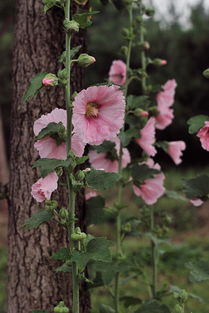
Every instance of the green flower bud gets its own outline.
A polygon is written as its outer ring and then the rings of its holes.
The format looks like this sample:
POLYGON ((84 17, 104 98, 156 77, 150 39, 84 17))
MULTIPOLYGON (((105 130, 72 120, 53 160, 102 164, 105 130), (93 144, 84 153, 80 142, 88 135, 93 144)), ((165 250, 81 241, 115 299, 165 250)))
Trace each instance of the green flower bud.
POLYGON ((86 239, 87 235, 83 232, 82 232, 78 234, 77 233, 73 233, 71 236, 71 239, 74 241, 80 241, 86 239))
POLYGON ((65 306, 64 301, 60 301, 58 305, 55 307, 54 308, 54 312, 57 313, 68 313, 69 312, 69 308, 65 306))
POLYGON ((45 200, 44 205, 45 209, 53 210, 57 208, 58 206, 58 202, 55 200, 45 200))
POLYGON ((129 223, 125 223, 127 224, 123 225, 122 230, 127 233, 130 233, 132 230, 131 224, 129 223))
POLYGON ((157 66, 162 66, 167 64, 167 60, 157 58, 153 60, 152 63, 157 66))
POLYGON ((184 311, 181 305, 180 304, 176 304, 175 307, 175 313, 184 313, 184 311))
POLYGON ((205 70, 204 70, 203 74, 205 78, 209 78, 209 68, 205 70))
POLYGON ((76 174, 76 179, 81 182, 84 180, 85 176, 85 172, 80 170, 80 172, 79 170, 76 174))
POLYGON ((135 111, 134 109, 134 115, 140 117, 148 117, 149 116, 149 112, 143 110, 139 108, 138 107, 135 111))
POLYGON ((66 18, 63 23, 66 30, 67 31, 78 32, 79 30, 79 23, 74 20, 70 20, 66 18))
POLYGON ((64 219, 68 219, 69 215, 69 211, 67 209, 63 208, 61 208, 59 212, 59 217, 60 215, 61 219, 66 220, 64 219))
POLYGON ((128 52, 128 47, 126 46, 122 46, 121 49, 121 53, 125 58, 127 56, 128 52))
POLYGON ((93 56, 91 56, 85 53, 83 53, 81 54, 80 55, 78 59, 78 62, 80 66, 87 67, 97 61, 96 60, 93 56))
POLYGON ((67 70, 65 69, 61 69, 63 70, 59 70, 58 73, 58 77, 61 83, 65 85, 67 82, 67 70))

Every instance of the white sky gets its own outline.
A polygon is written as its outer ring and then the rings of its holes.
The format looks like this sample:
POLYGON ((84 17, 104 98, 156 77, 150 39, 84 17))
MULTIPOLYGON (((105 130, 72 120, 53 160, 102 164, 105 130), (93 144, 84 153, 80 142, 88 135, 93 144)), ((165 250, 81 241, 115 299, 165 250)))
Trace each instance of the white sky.
MULTIPOLYGON (((180 20, 184 23, 186 22, 190 10, 189 10, 192 5, 196 4, 201 1, 199 0, 144 0, 148 3, 153 3, 157 10, 156 14, 158 17, 163 16, 163 18, 167 19, 166 13, 171 2, 175 3, 175 8, 176 6, 177 11, 181 16, 180 20)), ((209 10, 209 0, 204 0, 203 2, 205 6, 205 8, 209 10)))

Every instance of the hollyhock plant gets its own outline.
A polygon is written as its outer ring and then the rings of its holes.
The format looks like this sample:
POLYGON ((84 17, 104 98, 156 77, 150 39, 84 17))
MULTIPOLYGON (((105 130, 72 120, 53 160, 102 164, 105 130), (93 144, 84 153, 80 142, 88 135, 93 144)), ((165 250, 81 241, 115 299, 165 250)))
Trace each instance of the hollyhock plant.
POLYGON ((172 106, 174 101, 175 91, 177 85, 175 80, 174 79, 172 80, 168 80, 166 84, 162 86, 163 91, 161 91, 158 93, 156 98, 157 102, 157 108, 159 112, 159 114, 155 116, 156 122, 156 128, 160 129, 164 129, 171 124, 174 117, 173 110, 171 107, 172 106))
POLYGON ((154 156, 157 152, 157 151, 153 145, 155 142, 155 120, 152 116, 147 122, 143 129, 140 130, 140 138, 138 139, 136 139, 137 144, 145 151, 148 156, 154 156))
MULTIPOLYGON (((154 177, 149 179, 146 179, 143 184, 139 187, 134 185, 133 187, 134 193, 138 196, 142 198, 147 205, 151 205, 157 202, 158 199, 164 194, 165 190, 164 186, 163 185, 165 177, 163 173, 159 173, 159 174, 154 175, 154 177)), ((150 168, 152 168, 160 170, 160 165, 156 163, 155 165, 153 159, 148 159, 146 163, 150 168)))
MULTIPOLYGON (((108 158, 108 154, 106 153, 99 153, 95 151, 90 151, 89 154, 89 161, 91 165, 94 169, 103 169, 107 172, 118 172, 118 160, 114 160, 110 158, 108 158)), ((130 156, 128 149, 124 148, 123 147, 122 164, 122 168, 125 168, 130 162, 131 161, 130 156)), ((117 137, 115 141, 113 141, 117 144, 115 146, 117 154, 119 157, 120 143, 120 142, 118 138, 117 137)))
POLYGON ((42 202, 46 200, 50 200, 52 192, 56 190, 58 186, 57 184, 58 180, 58 176, 57 176, 56 172, 51 172, 53 173, 49 173, 46 177, 42 178, 41 178, 35 183, 32 186, 31 194, 36 201, 38 202, 42 202))
POLYGON ((180 164, 182 161, 181 156, 182 158, 183 153, 181 152, 186 149, 186 145, 184 141, 173 141, 168 143, 167 152, 168 154, 172 159, 176 165, 180 164))
MULTIPOLYGON (((67 157, 66 147, 66 143, 64 142, 59 143, 61 144, 57 144, 56 140, 51 137, 48 136, 42 139, 38 140, 37 140, 34 146, 38 151, 41 158, 50 158, 61 159, 65 160, 67 157)), ((66 110, 56 108, 51 112, 47 114, 43 115, 37 120, 35 121, 34 126, 34 132, 36 136, 38 135, 40 131, 44 128, 50 123, 54 122, 55 123, 59 123, 61 122, 66 129, 67 119, 66 110)), ((85 146, 78 136, 74 134, 72 137, 72 150, 75 154, 77 156, 81 156, 83 155, 85 146)))
POLYGON ((109 77, 109 81, 112 82, 117 85, 124 85, 126 81, 126 65, 123 61, 119 60, 115 60, 114 62, 113 60, 111 67, 110 66, 109 77))
POLYGON ((209 151, 209 121, 205 121, 204 126, 198 131, 197 136, 198 137, 200 138, 200 143, 201 141, 202 148, 208 151, 209 151))
POLYGON ((73 103, 73 118, 72 118, 74 129, 75 134, 80 138, 82 142, 91 144, 92 145, 97 145, 101 144, 104 140, 113 140, 119 132, 123 125, 124 121, 125 106, 125 102, 124 97, 122 91, 118 87, 114 86, 93 86, 83 90, 77 94, 73 103))

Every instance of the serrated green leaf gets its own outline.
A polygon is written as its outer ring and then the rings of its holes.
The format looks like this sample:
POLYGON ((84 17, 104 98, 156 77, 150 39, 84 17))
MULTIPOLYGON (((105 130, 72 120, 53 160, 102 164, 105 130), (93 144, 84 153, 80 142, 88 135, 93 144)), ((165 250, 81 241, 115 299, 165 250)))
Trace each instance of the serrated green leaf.
POLYGON ((70 159, 65 160, 51 159, 46 158, 42 158, 34 162, 33 167, 37 167, 41 170, 40 171, 42 177, 48 176, 47 175, 55 170, 60 167, 67 167, 70 165, 71 161, 70 159))
POLYGON ((65 132, 65 128, 63 124, 60 122, 61 123, 57 123, 51 122, 53 123, 49 123, 46 127, 42 129, 38 135, 39 136, 36 136, 35 140, 39 140, 45 138, 45 137, 50 136, 52 137, 56 135, 59 136, 59 134, 63 134, 65 132))
POLYGON ((105 304, 101 304, 99 310, 100 313, 115 313, 115 310, 110 306, 105 304))
POLYGON ((104 210, 103 211, 105 204, 105 199, 100 196, 96 196, 86 201, 87 217, 87 223, 90 224, 99 224, 103 223, 106 219, 106 216, 104 210))
POLYGON ((199 198, 207 197, 209 193, 209 176, 205 175, 201 175, 193 179, 185 180, 184 187, 184 191, 187 197, 192 199, 199 198))
POLYGON ((89 158, 88 156, 84 156, 80 157, 76 157, 76 164, 79 165, 80 165, 86 162, 89 158))
POLYGON ((165 305, 155 300, 154 300, 147 302, 142 305, 139 309, 134 312, 135 313, 171 313, 170 309, 165 305))
POLYGON ((159 170, 153 169, 154 168, 150 168, 146 165, 144 164, 138 165, 140 164, 136 164, 131 167, 131 173, 133 180, 133 181, 136 186, 141 186, 139 185, 143 184, 146 179, 152 178, 155 176, 153 175, 159 174, 159 170))
POLYGON ((129 95, 127 99, 127 101, 128 109, 129 109, 133 110, 138 108, 143 109, 147 108, 145 107, 149 105, 150 105, 150 101, 148 96, 139 96, 129 95))
POLYGON ((209 121, 209 116, 203 115, 198 115, 196 116, 195 116, 191 118, 187 121, 187 123, 189 126, 189 133, 192 134, 197 133, 199 129, 203 127, 205 121, 209 121))
POLYGON ((42 87, 42 81, 47 74, 48 73, 39 73, 31 80, 30 84, 23 97, 23 101, 27 101, 31 98, 35 96, 37 93, 42 87))
POLYGON ((86 176, 86 181, 89 187, 93 188, 91 189, 102 190, 100 191, 110 188, 112 188, 115 183, 118 182, 118 181, 120 177, 118 174, 114 173, 108 173, 102 170, 92 170, 88 172, 86 176))
POLYGON ((201 282, 209 280, 209 262, 208 262, 201 260, 200 261, 190 262, 186 264, 186 267, 190 269, 189 280, 194 283, 195 282, 201 282))
POLYGON ((131 128, 125 131, 121 131, 119 135, 119 137, 121 140, 123 146, 125 147, 129 144, 133 137, 134 138, 140 137, 139 136, 139 130, 136 128, 131 128))
POLYGON ((70 263, 65 263, 63 264, 57 268, 56 269, 55 271, 57 272, 61 272, 68 273, 72 272, 72 269, 70 265, 68 264, 70 263))
POLYGON ((61 260, 66 261, 70 259, 70 254, 69 249, 65 248, 60 248, 57 252, 52 255, 51 259, 56 260, 61 260))
POLYGON ((48 222, 52 219, 53 215, 53 211, 49 210, 41 210, 36 213, 27 220, 24 225, 28 230, 39 227, 42 224, 48 222))
POLYGON ((134 306, 142 303, 142 300, 139 298, 134 297, 130 296, 125 296, 120 298, 121 302, 123 302, 124 306, 128 308, 131 306, 134 306))

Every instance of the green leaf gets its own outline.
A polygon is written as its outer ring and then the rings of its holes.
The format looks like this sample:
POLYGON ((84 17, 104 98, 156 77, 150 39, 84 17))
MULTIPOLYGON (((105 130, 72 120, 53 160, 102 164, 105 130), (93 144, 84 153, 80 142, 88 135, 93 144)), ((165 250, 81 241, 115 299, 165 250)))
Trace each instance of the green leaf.
POLYGON ((94 11, 88 12, 84 11, 80 11, 80 12, 75 14, 74 16, 73 14, 73 20, 75 20, 78 24, 79 22, 79 27, 81 28, 85 28, 91 25, 92 23, 91 16, 96 14, 100 12, 98 11, 94 11))
POLYGON ((52 255, 51 259, 56 260, 61 260, 66 261, 70 259, 70 254, 69 249, 65 248, 60 248, 57 252, 52 255))
POLYGON ((105 304, 101 304, 99 310, 100 313, 115 313, 115 310, 110 306, 105 304))
POLYGON ((80 45, 75 47, 70 50, 71 58, 72 59, 80 50, 82 46, 80 45))
POLYGON ((70 159, 65 160, 51 159, 46 158, 42 158, 34 162, 33 167, 37 167, 40 168, 41 176, 44 177, 48 175, 48 174, 52 172, 56 169, 60 167, 67 167, 70 165, 71 161, 70 159))
POLYGON ((133 137, 134 138, 140 137, 139 136, 139 130, 136 128, 131 128, 125 131, 121 131, 119 135, 119 137, 121 140, 123 146, 125 147, 129 144, 133 137))
POLYGON ((187 121, 187 123, 189 126, 189 133, 192 134, 197 133, 199 129, 203 127, 205 121, 209 121, 209 116, 203 115, 198 115, 196 116, 195 116, 191 118, 187 121))
POLYGON ((128 308, 131 306, 137 305, 142 303, 142 300, 139 298, 134 297, 130 296, 125 296, 120 298, 121 302, 123 302, 124 306, 128 308))
POLYGON ((37 93, 42 87, 42 81, 47 74, 48 73, 39 73, 31 80, 30 84, 23 97, 23 101, 27 101, 31 98, 35 96, 37 93))
POLYGON ((53 123, 49 123, 45 128, 43 128, 35 139, 38 140, 42 139, 48 136, 54 137, 52 136, 57 135, 65 133, 65 129, 64 125, 60 122, 61 123, 57 123, 51 122, 53 123))
POLYGON ((149 104, 150 106, 150 101, 148 96, 139 96, 129 95, 127 99, 127 101, 128 109, 132 109, 131 110, 139 108, 141 109, 145 109, 149 104))
POLYGON ((53 211, 49 210, 40 210, 27 220, 24 225, 28 230, 39 227, 42 224, 48 222, 52 219, 53 215, 53 211))
POLYGON ((116 148, 115 147, 115 143, 110 141, 104 141, 101 145, 97 146, 94 145, 91 147, 99 153, 106 153, 112 151, 112 149, 116 148))
POLYGON ((89 158, 88 156, 84 156, 80 157, 76 157, 76 164, 79 165, 80 165, 86 162, 89 158))
POLYGON ((188 201, 186 198, 175 191, 171 190, 166 190, 166 196, 169 198, 176 199, 174 200, 188 201))
POLYGON ((159 174, 159 170, 153 169, 154 168, 149 168, 148 166, 144 164, 140 165, 138 164, 136 164, 131 167, 131 174, 133 178, 133 181, 136 186, 140 186, 146 179, 153 178, 154 175, 159 174))
POLYGON ((91 224, 98 224, 102 223, 106 220, 106 216, 104 210, 103 211, 105 204, 105 200, 104 198, 100 196, 96 196, 86 201, 87 215, 87 221, 88 225, 91 224))
POLYGON ((72 272, 72 269, 70 265, 68 264, 70 263, 65 263, 63 264, 57 268, 56 269, 55 271, 57 272, 61 272, 68 273, 72 272))
POLYGON ((209 262, 208 262, 201 260, 200 261, 190 262, 186 264, 186 267, 190 269, 190 273, 189 277, 190 281, 194 283, 197 282, 201 282, 209 280, 209 262))
POLYGON ((90 187, 93 189, 99 190, 101 191, 110 188, 112 188, 115 183, 118 182, 118 181, 120 177, 118 174, 114 173, 108 173, 102 170, 92 170, 88 172, 86 176, 86 181, 89 187, 90 187))
POLYGON ((209 193, 209 176, 205 175, 201 175, 197 177, 189 180, 185 180, 184 187, 184 191, 187 197, 192 199, 193 198, 200 198, 207 197, 209 193))
POLYGON ((171 313, 170 309, 165 305, 155 300, 154 300, 147 302, 142 305, 139 309, 134 312, 135 313, 171 313))

